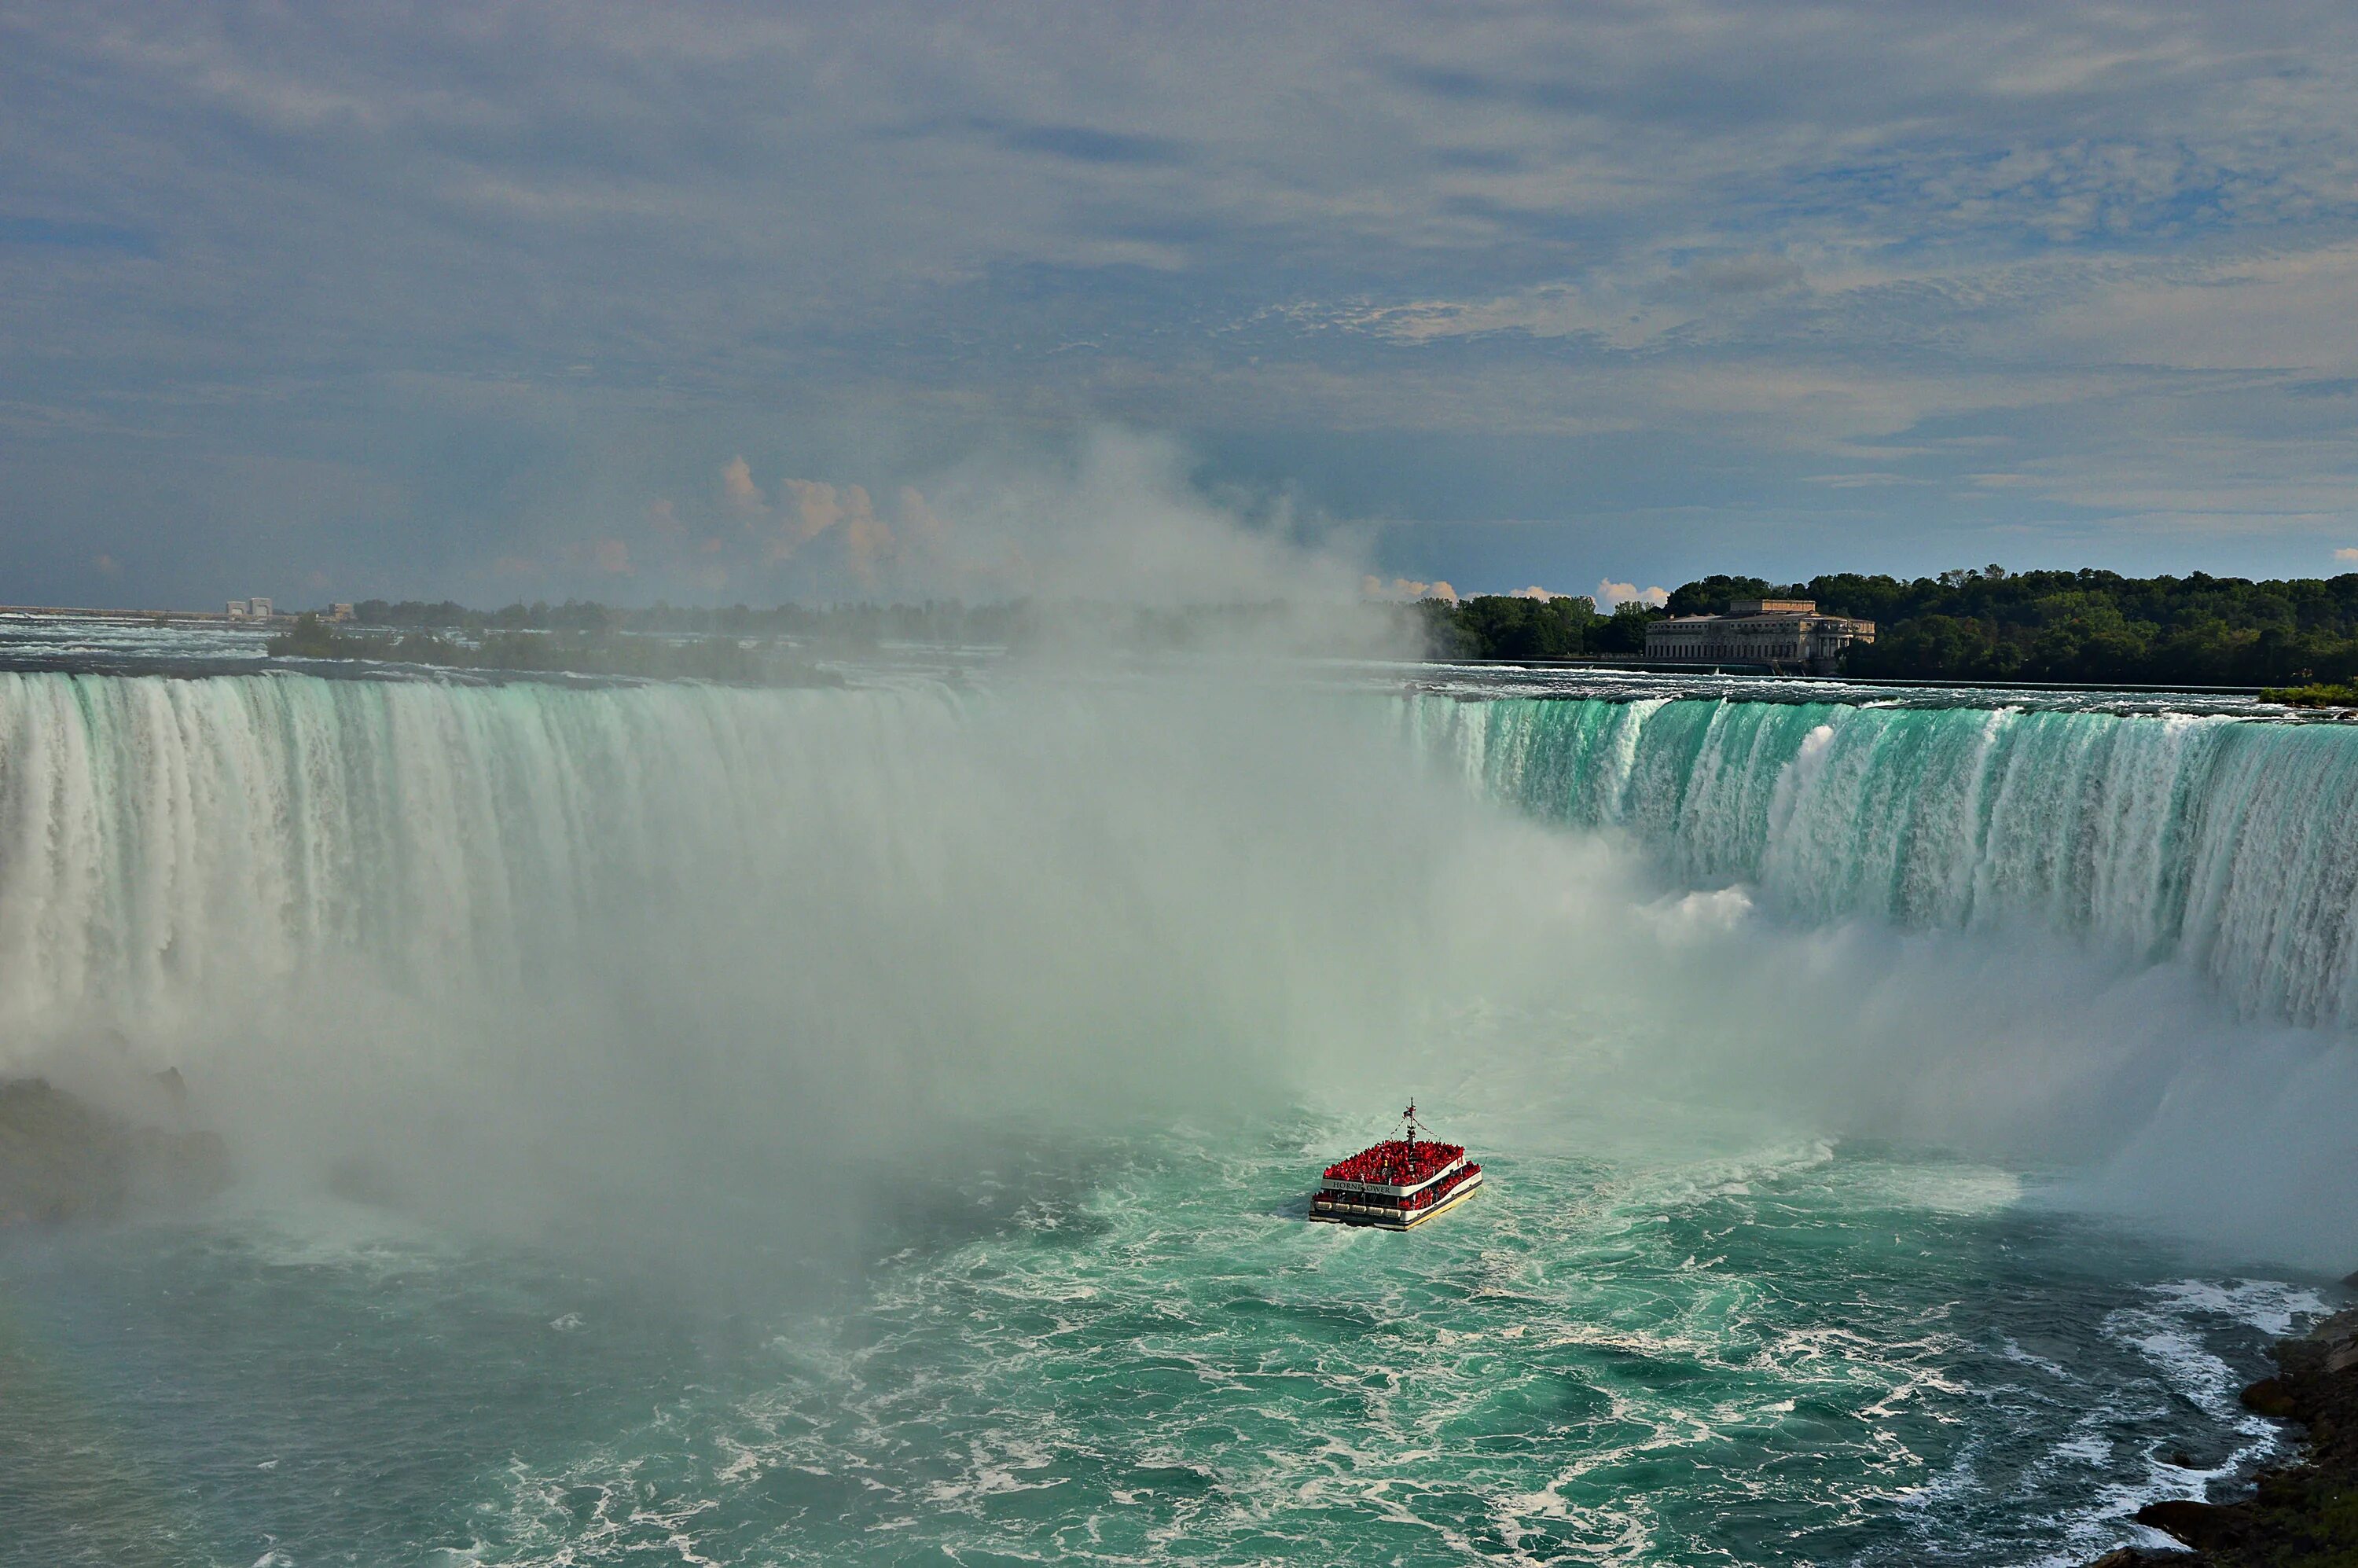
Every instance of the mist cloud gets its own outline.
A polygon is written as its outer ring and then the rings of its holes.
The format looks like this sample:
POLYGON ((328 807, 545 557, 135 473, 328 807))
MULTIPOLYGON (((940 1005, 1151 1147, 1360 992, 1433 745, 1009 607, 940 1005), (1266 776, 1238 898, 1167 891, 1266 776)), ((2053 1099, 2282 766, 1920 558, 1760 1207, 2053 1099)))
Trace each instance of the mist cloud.
POLYGON ((1098 426, 1055 446, 1004 446, 878 489, 856 481, 761 470, 741 453, 721 464, 707 498, 661 497, 645 507, 625 559, 652 582, 704 582, 743 597, 1094 600, 1150 605, 1356 600, 1364 562, 1364 535, 1300 515, 1282 499, 1212 498, 1195 481, 1198 460, 1180 441, 1119 427, 1098 426))

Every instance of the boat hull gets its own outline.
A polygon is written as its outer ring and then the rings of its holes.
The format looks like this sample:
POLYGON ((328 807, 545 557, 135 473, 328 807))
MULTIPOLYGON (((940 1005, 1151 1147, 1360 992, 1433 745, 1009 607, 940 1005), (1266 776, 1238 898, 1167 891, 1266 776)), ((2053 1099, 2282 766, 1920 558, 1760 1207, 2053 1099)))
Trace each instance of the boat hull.
POLYGON ((1351 1212, 1331 1209, 1320 1213, 1314 1205, 1310 1217, 1313 1221, 1390 1229, 1398 1231, 1414 1228, 1469 1200, 1483 1185, 1483 1176, 1478 1173, 1454 1189, 1444 1199, 1430 1207, 1402 1217, 1397 1217, 1399 1211, 1351 1212))

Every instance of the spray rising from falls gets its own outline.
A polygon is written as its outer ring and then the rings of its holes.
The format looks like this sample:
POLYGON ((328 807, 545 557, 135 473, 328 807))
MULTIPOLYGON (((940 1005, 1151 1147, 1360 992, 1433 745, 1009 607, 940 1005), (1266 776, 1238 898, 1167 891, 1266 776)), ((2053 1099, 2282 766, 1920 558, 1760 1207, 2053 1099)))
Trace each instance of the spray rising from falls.
POLYGON ((1926 708, 1682 700, 1456 700, 1427 696, 1411 705, 1410 726, 1487 791, 1555 820, 1632 830, 1682 881, 1700 885, 1747 882, 1768 906, 1809 923, 1866 915, 1930 929, 2046 928, 2130 961, 2178 960, 2203 974, 2245 1014, 2329 1025, 2358 1020, 2358 728, 1963 707, 1926 708))
POLYGON ((252 676, 189 680, 40 674, 0 676, 0 1073, 181 1070, 233 1128, 248 1162, 336 1171, 348 1190, 540 1230, 552 1217, 640 1217, 651 1235, 682 1235, 735 1194, 791 1230, 839 1206, 849 1162, 909 1160, 962 1118, 1037 1115, 1054 1123, 1282 1101, 1282 1077, 1329 1052, 1399 1042, 1453 924, 1425 858, 1367 854, 1456 792, 1418 776, 1360 699, 1011 680, 984 697, 929 685, 849 691, 753 691, 695 686, 582 688, 252 676))
POLYGON ((1715 1097, 1808 1131, 1923 1138, 2039 1161, 2115 1160, 2132 1206, 2269 1243, 2302 1256, 2358 1245, 2358 1227, 2295 1199, 2357 1162, 2358 1071, 2334 1045, 2353 1014, 2353 847, 2332 830, 2358 803, 2358 735, 2337 727, 1714 702, 1455 701, 1224 681, 1004 678, 986 692, 459 685, 308 678, 0 675, 0 1075, 184 1072, 252 1173, 523 1232, 653 1237, 699 1270, 806 1254, 922 1151, 1014 1125, 1072 1129, 1320 1102, 1356 1113, 1403 1087, 1494 1104, 1715 1097))

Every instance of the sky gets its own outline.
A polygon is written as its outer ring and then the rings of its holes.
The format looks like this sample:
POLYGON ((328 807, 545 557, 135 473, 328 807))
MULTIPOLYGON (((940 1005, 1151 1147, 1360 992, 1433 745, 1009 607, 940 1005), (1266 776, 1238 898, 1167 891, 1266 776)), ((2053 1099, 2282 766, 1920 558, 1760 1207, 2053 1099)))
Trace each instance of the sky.
POLYGON ((1089 591, 1245 592, 1289 550, 1335 566, 1314 579, 1630 593, 1705 574, 2053 567, 2315 577, 2358 569, 2358 7, 2338 3, 1810 4, 1808 0, 1065 5, 124 4, 0 0, 0 601, 199 607, 230 596, 724 602, 1089 591))

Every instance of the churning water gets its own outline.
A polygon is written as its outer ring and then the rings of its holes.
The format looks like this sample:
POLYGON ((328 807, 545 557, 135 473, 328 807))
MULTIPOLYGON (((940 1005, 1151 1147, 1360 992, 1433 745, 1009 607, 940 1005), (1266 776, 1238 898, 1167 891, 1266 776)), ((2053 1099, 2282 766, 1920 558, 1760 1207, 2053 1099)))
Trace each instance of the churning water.
MULTIPOLYGON (((704 1319, 564 1260, 315 1212, 14 1243, 5 1261, 10 1433, 0 1508, 31 1562, 514 1563, 956 1562, 1985 1563, 2084 1561, 2130 1533, 2125 1517, 2149 1497, 2187 1494, 2261 1453, 2268 1434, 2234 1403, 2265 1337, 2319 1300, 2285 1283, 2187 1275, 2168 1253, 2065 1217, 2021 1210, 2016 1177, 1964 1162, 1811 1142, 1651 1156, 1596 1148, 1589 1124, 1522 1128, 1476 1204, 1411 1238, 1309 1226, 1300 1213, 1304 1173, 1364 1130, 1336 1119, 1185 1129, 1058 1150, 1088 1173, 1027 1194, 1011 1164, 990 1166, 877 1261, 860 1297, 830 1310, 704 1319)), ((1465 1131, 1505 1147, 1498 1119, 1464 1117, 1465 1131)))
MULTIPOLYGON (((1555 695, 1011 676, 976 693, 907 679, 837 692, 32 670, 0 676, 0 1059, 93 1093, 172 1064, 237 1153, 237 1186, 191 1212, 0 1239, 0 1536, 24 1562, 98 1563, 2071 1563, 2135 1537, 2134 1508, 2247 1469, 2274 1440, 2234 1399, 2277 1334, 2334 1292, 2203 1245, 2150 1147, 2160 1128, 2192 1188, 2234 1187, 2235 1152, 2182 1101, 2275 1116, 2250 1071, 2346 1122, 2353 860, 2344 837, 2358 730, 2087 702, 1804 703, 1698 684, 1555 695), (1314 1168, 1371 1137, 1410 1091, 1491 1173, 1475 1204, 1407 1237, 1306 1224, 1314 1168)), ((2277 1213, 2306 1164, 2245 1196, 2277 1213)), ((2305 1220, 2283 1258, 2341 1243, 2305 1220)))

